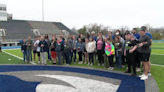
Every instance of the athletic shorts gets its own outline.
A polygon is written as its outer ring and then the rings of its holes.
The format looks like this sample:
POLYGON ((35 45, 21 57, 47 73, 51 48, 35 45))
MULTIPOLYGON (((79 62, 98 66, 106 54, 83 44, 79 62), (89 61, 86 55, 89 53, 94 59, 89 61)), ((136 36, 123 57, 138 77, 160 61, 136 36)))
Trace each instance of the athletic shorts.
POLYGON ((51 51, 51 54, 52 58, 56 58, 57 56, 56 51, 51 51))
POLYGON ((37 56, 40 57, 40 52, 37 52, 37 56))
POLYGON ((0 46, 0 51, 2 51, 1 48, 0 46))
POLYGON ((38 52, 35 50, 33 50, 34 55, 36 53, 38 52))
POLYGON ((139 58, 140 56, 140 61, 147 62, 148 62, 150 57, 150 53, 140 53, 139 58))

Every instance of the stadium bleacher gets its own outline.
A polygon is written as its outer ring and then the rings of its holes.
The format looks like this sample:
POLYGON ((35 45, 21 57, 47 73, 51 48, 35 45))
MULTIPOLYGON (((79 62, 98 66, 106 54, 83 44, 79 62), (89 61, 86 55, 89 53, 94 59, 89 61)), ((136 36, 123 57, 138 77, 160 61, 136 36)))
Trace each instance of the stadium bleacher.
POLYGON ((0 21, 0 29, 5 29, 6 31, 6 36, 2 37, 4 39, 2 40, 9 41, 13 40, 15 41, 19 41, 21 39, 28 38, 26 37, 31 36, 33 39, 35 36, 35 34, 31 31, 34 29, 38 29, 40 33, 42 36, 46 34, 48 34, 51 39, 52 35, 52 34, 56 34, 57 36, 57 37, 61 34, 65 35, 64 36, 64 37, 68 37, 68 35, 67 35, 61 31, 64 30, 73 35, 77 35, 78 34, 72 31, 64 25, 62 23, 58 22, 48 22, 38 21, 34 21, 18 20, 9 20, 7 21, 0 21))

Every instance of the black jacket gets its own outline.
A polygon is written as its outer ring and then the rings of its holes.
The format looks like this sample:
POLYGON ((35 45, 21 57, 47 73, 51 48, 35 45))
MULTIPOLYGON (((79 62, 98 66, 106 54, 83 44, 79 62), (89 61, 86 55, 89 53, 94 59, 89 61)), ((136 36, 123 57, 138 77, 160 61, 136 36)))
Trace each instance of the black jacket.
POLYGON ((27 50, 27 46, 26 43, 22 43, 21 46, 21 52, 22 50, 26 51, 27 50))
POLYGON ((39 47, 41 47, 41 49, 41 52, 47 52, 48 44, 45 40, 44 41, 40 41, 39 43, 39 47), (43 45, 41 44, 45 45, 42 47, 40 46, 43 45))
POLYGON ((53 47, 52 49, 51 47, 51 51, 55 51, 56 45, 56 40, 54 43, 51 41, 50 46, 50 48, 53 43, 53 47))

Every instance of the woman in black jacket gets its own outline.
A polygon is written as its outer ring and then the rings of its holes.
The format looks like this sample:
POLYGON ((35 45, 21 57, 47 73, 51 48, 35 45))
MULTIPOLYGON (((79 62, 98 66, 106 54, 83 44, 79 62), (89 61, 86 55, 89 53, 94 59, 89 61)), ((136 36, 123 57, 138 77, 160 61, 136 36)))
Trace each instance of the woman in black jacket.
POLYGON ((23 39, 23 43, 21 45, 21 52, 23 53, 24 63, 26 61, 27 57, 27 50, 26 39, 23 39))

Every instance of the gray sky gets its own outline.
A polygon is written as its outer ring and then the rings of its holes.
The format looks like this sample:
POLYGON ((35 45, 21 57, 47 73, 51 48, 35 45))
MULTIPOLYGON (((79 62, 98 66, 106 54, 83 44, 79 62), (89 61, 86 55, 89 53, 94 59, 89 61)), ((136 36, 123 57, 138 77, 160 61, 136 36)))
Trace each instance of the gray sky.
MULTIPOLYGON (((111 26, 112 29, 119 28, 122 26, 128 26, 129 28, 138 27, 139 27, 145 24, 149 24, 154 27, 159 27, 164 26, 164 0, 44 0, 45 10, 45 21, 55 21, 59 22, 59 21, 63 23, 70 28, 74 27, 79 28, 83 26, 91 23, 95 23, 102 24, 106 26, 111 26)), ((42 1, 40 0, 0 0, 1 5, 2 4, 7 4, 7 11, 8 13, 12 13, 14 19, 35 20, 42 20, 42 1)))

